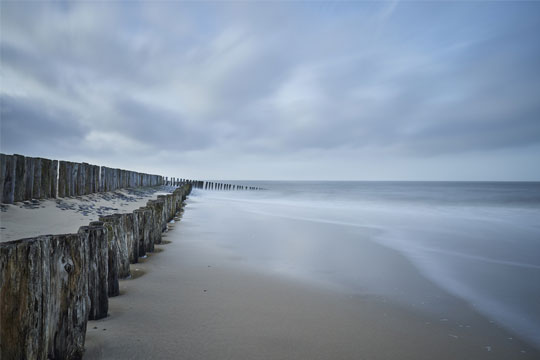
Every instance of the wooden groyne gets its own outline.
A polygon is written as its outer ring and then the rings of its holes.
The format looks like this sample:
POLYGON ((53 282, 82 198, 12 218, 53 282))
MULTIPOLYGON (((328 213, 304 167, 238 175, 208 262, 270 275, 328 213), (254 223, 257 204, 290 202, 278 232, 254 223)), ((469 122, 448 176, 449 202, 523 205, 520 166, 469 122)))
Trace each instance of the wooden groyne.
POLYGON ((17 154, 12 155, 0 154, 0 203, 11 204, 18 202, 35 199, 60 198, 87 195, 99 192, 106 192, 126 188, 166 185, 171 186, 180 186, 186 183, 197 189, 212 190, 265 190, 260 187, 187 179, 142 173, 138 172, 83 163, 28 157, 17 154))
POLYGON ((177 184, 188 183, 192 185, 194 189, 213 190, 222 190, 226 191, 237 190, 265 190, 264 188, 252 186, 247 186, 236 184, 230 184, 224 183, 199 180, 180 179, 174 178, 165 178, 165 185, 173 185, 177 184))
POLYGON ((0 154, 0 202, 9 204, 26 200, 87 195, 91 193, 112 191, 123 188, 164 185, 164 176, 136 172, 132 171, 89 164, 29 157, 16 154, 12 155, 0 154))
POLYGON ((108 298, 119 294, 119 279, 130 277, 129 264, 137 262, 140 257, 154 250, 154 244, 161 244, 161 235, 167 224, 181 208, 192 187, 188 182, 178 187, 170 194, 160 196, 155 200, 148 201, 146 206, 127 214, 116 214, 102 217, 86 226, 81 227, 76 234, 48 235, 0 243, 0 358, 4 360, 19 359, 82 359, 88 319, 99 319, 107 316, 108 298))
POLYGON ((0 202, 5 203, 11 203, 22 200, 56 197, 57 185, 56 175, 59 161, 46 159, 26 157, 18 154, 10 155, 0 154, 0 202))
POLYGON ((222 190, 226 191, 245 190, 266 190, 259 187, 251 186, 247 186, 235 184, 231 184, 216 182, 202 181, 198 181, 196 188, 207 190, 222 190))

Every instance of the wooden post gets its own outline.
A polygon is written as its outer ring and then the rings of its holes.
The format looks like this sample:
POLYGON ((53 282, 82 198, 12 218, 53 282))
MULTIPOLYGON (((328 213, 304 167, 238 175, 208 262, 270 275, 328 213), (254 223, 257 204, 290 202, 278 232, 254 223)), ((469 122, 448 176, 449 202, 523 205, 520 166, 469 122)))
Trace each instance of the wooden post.
POLYGON ((137 263, 139 255, 138 254, 138 237, 139 236, 135 237, 134 232, 135 232, 134 225, 134 217, 133 213, 128 213, 126 214, 122 214, 123 230, 127 248, 128 250, 128 257, 129 263, 137 263))
POLYGON ((144 228, 145 234, 144 238, 145 252, 154 252, 154 234, 153 230, 154 218, 152 209, 148 207, 144 207, 140 209, 144 212, 144 228))
POLYGON ((12 155, 5 155, 5 158, 3 162, 3 166, 2 167, 6 169, 2 171, 4 174, 3 199, 3 203, 11 204, 14 202, 15 188, 16 166, 16 158, 12 155))
POLYGON ((89 267, 88 282, 88 293, 90 302, 89 309, 89 320, 96 320, 106 317, 108 312, 108 253, 107 234, 103 222, 92 222, 87 226, 79 227, 78 235, 88 242, 89 267))
POLYGON ((88 314, 88 243, 76 234, 49 235, 0 243, 0 306, 2 313, 0 320, 0 347, 3 358, 10 359, 81 359, 83 354, 88 314))
POLYGON ((50 185, 51 183, 50 190, 50 197, 52 198, 56 198, 57 196, 58 182, 58 160, 53 160, 51 162, 49 178, 50 176, 50 185))
POLYGON ((149 233, 148 228, 145 223, 145 213, 142 208, 134 211, 133 213, 136 225, 137 235, 136 233, 136 238, 138 241, 138 257, 142 257, 146 255, 146 244, 149 243, 149 233))
POLYGON ((26 186, 26 174, 25 157, 21 155, 17 154, 13 155, 15 167, 14 186, 14 202, 19 202, 25 200, 26 186))
POLYGON ((51 179, 51 169, 52 161, 48 159, 40 158, 41 164, 41 187, 40 198, 50 198, 51 196, 51 186, 52 188, 51 179))
POLYGON ((161 244, 162 223, 161 225, 162 220, 163 202, 156 200, 150 200, 147 202, 147 206, 151 211, 152 225, 150 229, 150 232, 152 239, 153 244, 161 244))
POLYGON ((108 271, 107 275, 108 295, 110 297, 119 296, 119 255, 118 244, 116 240, 115 235, 114 222, 115 220, 113 215, 104 216, 99 218, 106 230, 108 253, 107 257, 108 259, 108 271))
POLYGON ((33 189, 34 167, 34 163, 32 158, 26 156, 25 161, 26 172, 25 177, 25 200, 29 200, 33 198, 33 189))

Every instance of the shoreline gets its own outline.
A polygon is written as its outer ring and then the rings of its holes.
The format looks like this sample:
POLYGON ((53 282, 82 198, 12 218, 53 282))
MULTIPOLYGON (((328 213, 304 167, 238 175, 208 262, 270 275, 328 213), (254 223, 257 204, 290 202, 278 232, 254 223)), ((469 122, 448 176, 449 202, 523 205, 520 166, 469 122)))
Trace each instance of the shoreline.
POLYGON ((122 296, 111 300, 110 317, 89 323, 85 358, 92 359, 123 358, 147 358, 159 353, 162 358, 184 357, 193 359, 226 358, 275 359, 283 358, 390 359, 499 359, 513 358, 534 359, 540 354, 536 348, 493 323, 463 302, 455 299, 470 322, 468 327, 452 319, 445 319, 397 304, 382 296, 340 293, 254 267, 228 255, 227 251, 215 251, 204 244, 200 238, 216 235, 202 224, 209 219, 197 218, 196 210, 204 205, 190 199, 180 226, 176 226, 163 237, 171 243, 159 246, 163 251, 150 257, 144 264, 136 265, 145 275, 121 283, 122 296))
MULTIPOLYGON (((119 256, 128 268, 118 272, 114 296, 109 287, 108 316, 87 322, 85 359, 149 358, 159 354, 159 358, 168 358, 221 359, 223 353, 232 358, 269 359, 289 358, 388 359, 474 359, 539 358, 540 352, 537 347, 491 320, 465 301, 450 294, 415 267, 412 261, 397 251, 373 241, 367 228, 350 231, 342 224, 276 215, 269 222, 268 213, 258 212, 256 208, 195 192, 189 200, 186 215, 183 208, 173 215, 173 207, 161 195, 161 207, 155 199, 147 202, 156 212, 150 236, 160 236, 148 253, 133 264, 130 244, 142 243, 144 236, 125 222, 125 216, 98 213, 115 201, 128 212, 147 200, 141 193, 133 194, 133 200, 118 192, 47 201, 49 206, 15 204, 10 206, 39 218, 55 207, 55 213, 40 226, 51 228, 51 219, 59 220, 58 214, 73 214, 78 217, 82 211, 89 212, 79 219, 86 224, 98 215, 115 240, 109 239, 109 255, 119 256), (369 272, 379 274, 368 284, 356 278, 359 284, 331 282, 339 278, 329 276, 326 257, 341 259, 344 253, 340 249, 348 249, 359 267, 348 268, 349 275, 373 277, 369 272), (111 241, 127 241, 127 248, 117 255, 110 247, 111 241), (376 292, 393 286, 410 293, 401 298, 394 293, 376 292), (434 300, 429 306, 419 305, 422 297, 434 300), (353 243, 360 240, 361 248, 351 247, 353 243), (450 309, 448 313, 437 311, 443 307, 450 309)), ((80 251, 85 252, 87 242, 79 233, 80 251)), ((161 188, 143 190, 154 199, 161 188)), ((59 275, 65 269, 56 269, 52 259, 50 267, 59 275)), ((39 240, 48 243, 50 234, 39 240)))

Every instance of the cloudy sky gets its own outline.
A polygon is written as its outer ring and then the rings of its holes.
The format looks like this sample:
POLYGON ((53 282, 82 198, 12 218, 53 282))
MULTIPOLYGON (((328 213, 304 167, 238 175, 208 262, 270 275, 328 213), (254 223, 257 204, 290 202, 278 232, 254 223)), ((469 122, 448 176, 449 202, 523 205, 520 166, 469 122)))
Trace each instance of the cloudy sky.
POLYGON ((1 26, 1 145, 1 152, 79 161, 181 177, 213 179, 518 180, 540 180, 540 2, 260 2, 91 1, 77 2, 1 1, 1 26))

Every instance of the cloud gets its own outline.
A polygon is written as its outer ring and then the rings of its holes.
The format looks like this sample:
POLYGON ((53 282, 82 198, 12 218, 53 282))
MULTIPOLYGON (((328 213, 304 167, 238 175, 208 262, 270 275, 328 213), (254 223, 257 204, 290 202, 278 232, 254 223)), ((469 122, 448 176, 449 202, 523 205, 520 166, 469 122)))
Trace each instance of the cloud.
POLYGON ((315 3, 206 3, 155 2, 11 3, 3 4, 0 46, 2 77, 2 152, 45 152, 48 146, 39 139, 53 139, 62 150, 83 158, 111 152, 121 161, 121 154, 162 153, 178 157, 187 154, 206 154, 209 165, 223 153, 240 160, 246 152, 276 164, 297 156, 316 168, 306 154, 322 160, 328 153, 343 158, 345 153, 383 155, 391 162, 430 157, 463 157, 509 149, 536 149, 540 141, 540 75, 537 64, 540 59, 540 46, 535 38, 540 26, 534 15, 540 5, 532 3, 507 4, 485 3, 338 3, 331 5, 315 3))
POLYGON ((89 127, 77 121, 76 115, 62 109, 57 108, 41 102, 39 99, 5 96, 0 96, 1 138, 2 147, 11 148, 18 152, 23 152, 28 146, 28 144, 35 144, 36 148, 55 147, 70 144, 74 146, 85 137, 89 127))

